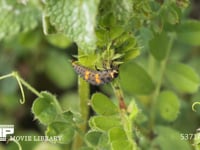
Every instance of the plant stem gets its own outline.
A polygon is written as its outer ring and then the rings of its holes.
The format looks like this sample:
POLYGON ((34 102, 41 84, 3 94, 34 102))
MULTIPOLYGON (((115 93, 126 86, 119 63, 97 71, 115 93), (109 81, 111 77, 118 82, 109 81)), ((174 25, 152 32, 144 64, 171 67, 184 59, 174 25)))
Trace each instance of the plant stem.
POLYGON ((157 77, 158 81, 157 79, 157 84, 155 90, 155 91, 152 97, 151 108, 150 121, 150 125, 151 129, 153 128, 155 120, 155 116, 156 110, 157 99, 159 95, 162 82, 164 73, 166 68, 167 62, 169 55, 170 52, 173 44, 174 39, 174 35, 172 34, 170 37, 168 47, 166 54, 166 55, 165 59, 161 62, 160 67, 160 75, 157 77))
POLYGON ((112 87, 114 92, 118 100, 119 105, 120 109, 120 115, 122 123, 126 133, 127 139, 128 137, 129 142, 131 142, 135 150, 136 148, 136 144, 133 139, 132 130, 133 130, 132 125, 132 121, 127 115, 127 107, 125 103, 124 98, 123 92, 117 79, 114 82, 113 80, 112 87))
POLYGON ((133 132, 132 131, 130 132, 129 133, 131 124, 129 124, 128 119, 126 112, 126 105, 124 101, 124 96, 119 84, 118 80, 116 79, 115 79, 112 84, 111 83, 114 92, 118 100, 119 108, 120 108, 120 112, 122 123, 125 129, 126 129, 127 135, 127 136, 129 140, 132 139, 132 133, 131 135, 129 134, 133 132))
POLYGON ((86 82, 81 78, 79 78, 79 91, 80 101, 80 105, 82 117, 84 120, 84 126, 82 126, 84 132, 86 130, 88 117, 89 113, 89 107, 88 103, 89 101, 89 95, 90 91, 89 88, 89 84, 86 82))
POLYGON ((23 85, 32 92, 39 97, 42 97, 42 95, 28 83, 22 78, 20 76, 17 72, 13 72, 11 73, 0 77, 0 80, 10 77, 12 77, 16 78, 17 81, 20 88, 21 93, 22 95, 22 99, 20 99, 20 103, 23 104, 25 101, 25 96, 23 88, 22 84, 23 85))
POLYGON ((18 148, 18 150, 22 150, 22 147, 18 141, 13 138, 10 139, 6 142, 10 142, 11 141, 17 144, 18 148))
MULTIPOLYGON (((82 116, 83 122, 79 127, 79 128, 83 134, 86 132, 88 120, 89 112, 89 107, 88 103, 89 101, 90 91, 89 84, 81 78, 79 76, 78 85, 78 90, 80 102, 80 112, 82 116)), ((83 144, 83 140, 84 141, 80 134, 76 134, 76 135, 73 142, 72 148, 73 150, 77 150, 80 149, 83 144)), ((80 54, 81 56, 80 52, 81 53, 79 49, 79 56, 80 54)), ((85 64, 83 65, 87 65, 89 64, 85 64)), ((83 61, 82 63, 84 63, 83 61)))
POLYGON ((11 74, 4 75, 0 77, 0 80, 10 77, 14 76, 13 75, 13 73, 9 73, 11 74))
POLYGON ((132 129, 133 131, 132 121, 133 120, 129 118, 127 114, 128 113, 123 110, 121 110, 120 113, 123 126, 127 137, 129 142, 133 144, 132 145, 134 149, 135 150, 137 146, 133 138, 133 134, 131 133, 133 133, 132 129))
POLYGON ((24 92, 20 79, 21 79, 17 73, 18 72, 13 72, 13 74, 15 77, 17 81, 20 88, 21 93, 22 97, 22 99, 20 99, 20 103, 23 104, 25 103, 25 96, 24 92))
POLYGON ((155 68, 155 60, 152 55, 149 55, 148 60, 148 72, 150 76, 154 76, 155 68))
POLYGON ((18 76, 22 84, 33 93, 39 97, 42 97, 42 95, 34 88, 22 78, 19 76, 18 76))
POLYGON ((53 99, 55 106, 56 107, 59 114, 62 114, 63 112, 62 108, 59 102, 56 98, 57 97, 53 98, 53 99))
POLYGON ((118 100, 118 103, 121 110, 126 110, 127 107, 126 106, 124 99, 124 95, 121 88, 119 83, 117 79, 115 80, 114 80, 112 84, 111 83, 114 92, 118 100))

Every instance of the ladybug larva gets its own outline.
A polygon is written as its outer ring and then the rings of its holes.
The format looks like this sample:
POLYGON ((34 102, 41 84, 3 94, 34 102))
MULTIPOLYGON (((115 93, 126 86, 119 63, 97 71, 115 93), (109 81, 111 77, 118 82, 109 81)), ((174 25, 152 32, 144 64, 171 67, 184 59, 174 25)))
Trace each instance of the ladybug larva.
POLYGON ((100 70, 96 69, 98 70, 93 70, 91 69, 76 63, 75 61, 72 61, 72 65, 77 74, 81 75, 79 76, 81 77, 88 82, 93 85, 98 85, 96 86, 108 83, 115 79, 118 75, 119 74, 118 69, 110 68, 111 69, 100 70))

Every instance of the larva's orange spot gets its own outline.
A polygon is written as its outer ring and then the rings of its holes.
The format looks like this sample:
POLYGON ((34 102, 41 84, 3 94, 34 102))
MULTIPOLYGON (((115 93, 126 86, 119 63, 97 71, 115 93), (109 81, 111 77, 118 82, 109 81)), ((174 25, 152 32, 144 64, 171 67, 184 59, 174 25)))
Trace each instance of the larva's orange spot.
POLYGON ((99 86, 100 85, 105 84, 110 82, 118 76, 118 70, 114 69, 114 68, 102 70, 93 70, 87 67, 83 66, 79 64, 76 61, 72 61, 72 66, 76 72, 76 73, 80 75, 80 77, 81 77, 88 82, 93 85, 99 86))
POLYGON ((99 74, 95 74, 95 80, 98 85, 99 83, 100 85, 101 81, 99 78, 99 74))
POLYGON ((85 76, 84 77, 86 81, 87 79, 88 81, 89 77, 90 72, 89 71, 85 71, 85 76))

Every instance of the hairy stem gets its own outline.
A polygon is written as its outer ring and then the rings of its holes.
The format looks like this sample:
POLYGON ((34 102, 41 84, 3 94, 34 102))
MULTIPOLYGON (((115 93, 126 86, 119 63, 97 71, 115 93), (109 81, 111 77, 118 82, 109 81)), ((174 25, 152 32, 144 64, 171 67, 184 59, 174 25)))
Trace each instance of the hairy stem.
POLYGON ((118 100, 118 103, 121 110, 126 110, 127 107, 126 106, 124 99, 124 95, 119 83, 117 79, 114 81, 113 80, 112 87, 114 92, 118 100))
MULTIPOLYGON (((80 131, 80 132, 84 134, 86 132, 88 119, 89 113, 89 107, 88 103, 89 101, 90 91, 89 84, 83 80, 83 79, 79 77, 78 85, 78 89, 80 104, 80 112, 82 116, 83 122, 79 127, 80 131)), ((80 134, 77 134, 75 137, 73 144, 73 145, 72 149, 75 150, 80 149, 83 144, 84 141, 80 134)), ((79 49, 79 56, 81 52, 80 51, 79 49)), ((81 60, 80 62, 82 63, 81 60)), ((88 64, 83 64, 86 65, 88 64)))
POLYGON ((133 139, 132 129, 133 130, 132 124, 132 120, 128 117, 127 112, 127 107, 124 100, 124 95, 119 83, 117 79, 114 82, 113 80, 112 87, 114 92, 118 100, 119 105, 120 109, 120 115, 122 124, 126 133, 126 135, 130 143, 132 143, 134 149, 136 149, 136 144, 133 139))

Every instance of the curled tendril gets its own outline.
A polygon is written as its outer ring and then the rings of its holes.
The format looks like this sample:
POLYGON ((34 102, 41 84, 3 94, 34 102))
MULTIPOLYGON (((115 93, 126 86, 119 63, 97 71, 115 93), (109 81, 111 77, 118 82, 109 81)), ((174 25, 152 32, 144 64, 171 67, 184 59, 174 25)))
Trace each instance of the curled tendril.
POLYGON ((0 80, 10 77, 12 77, 16 78, 17 81, 20 88, 21 93, 22 97, 22 99, 20 99, 20 103, 23 104, 25 103, 25 96, 23 86, 24 86, 32 92, 39 97, 42 97, 42 95, 35 89, 29 84, 24 80, 21 78, 17 72, 13 72, 11 73, 6 75, 0 76, 0 80))
POLYGON ((22 95, 22 99, 20 99, 20 103, 23 104, 25 103, 25 96, 22 84, 21 83, 19 76, 17 73, 17 72, 12 73, 14 74, 14 76, 16 79, 20 88, 21 93, 22 95))
POLYGON ((192 105, 192 110, 196 112, 195 105, 198 104, 200 105, 200 102, 194 102, 192 105))

